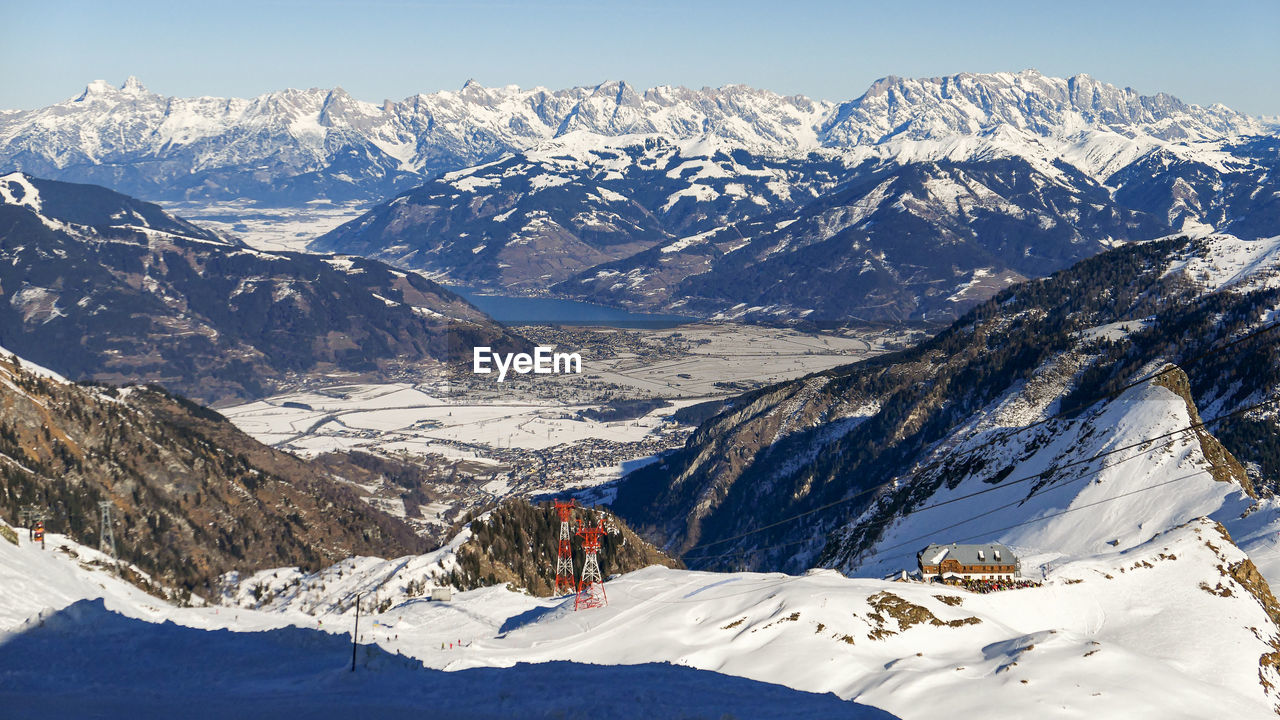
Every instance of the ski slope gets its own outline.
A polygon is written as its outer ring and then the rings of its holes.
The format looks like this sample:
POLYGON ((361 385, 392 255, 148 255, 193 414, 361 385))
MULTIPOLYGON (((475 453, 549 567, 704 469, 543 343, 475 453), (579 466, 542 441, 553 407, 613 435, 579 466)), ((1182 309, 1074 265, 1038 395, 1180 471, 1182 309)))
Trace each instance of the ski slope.
MULTIPOLYGON (((278 718, 282 716, 345 718, 428 712, 463 718, 569 718, 732 717, 791 718, 795 716, 890 720, 893 715, 835 697, 708 671, 653 662, 635 665, 558 662, 446 672, 439 668, 463 651, 433 652, 418 634, 417 655, 431 657, 432 663, 374 644, 383 616, 365 617, 356 671, 351 673, 350 614, 317 618, 299 613, 272 613, 223 607, 177 608, 148 595, 106 573, 85 567, 57 548, 64 546, 81 557, 100 559, 93 551, 54 535, 45 551, 27 542, 24 530, 20 548, 0 538, 0 717, 91 717, 278 718)), ((534 602, 526 596, 497 588, 465 594, 462 607, 479 605, 474 628, 492 634, 499 619, 534 602)), ((432 631, 441 637, 463 631, 456 612, 433 617, 432 631)))
MULTIPOLYGON (((403 599, 384 612, 363 615, 357 673, 349 673, 352 607, 288 601, 268 603, 270 610, 223 606, 178 609, 53 550, 0 542, 0 706, 24 714, 85 715, 278 716, 281 712, 328 718, 418 709, 465 717, 756 717, 955 718, 1066 716, 1117 718, 1269 718, 1278 698, 1259 681, 1280 682, 1275 670, 1258 662, 1278 644, 1276 626, 1252 590, 1230 573, 1246 559, 1213 522, 1201 519, 1162 534, 1134 548, 1056 566, 1044 587, 984 595, 920 583, 847 578, 828 570, 802 575, 690 572, 653 567, 609 580, 607 608, 574 613, 571 599, 545 600, 497 587, 456 594, 451 602, 403 599)), ((385 566, 338 565, 330 571, 352 591, 384 576, 385 566)))

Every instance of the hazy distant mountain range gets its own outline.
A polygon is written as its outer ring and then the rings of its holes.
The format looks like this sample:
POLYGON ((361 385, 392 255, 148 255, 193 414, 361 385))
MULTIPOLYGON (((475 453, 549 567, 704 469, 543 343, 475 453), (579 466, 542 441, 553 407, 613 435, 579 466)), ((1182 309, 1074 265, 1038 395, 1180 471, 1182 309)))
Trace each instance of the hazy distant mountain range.
POLYGON ((0 113, 0 165, 48 177, 94 182, 150 199, 212 201, 234 198, 279 205, 300 205, 320 199, 389 200, 314 242, 311 248, 377 258, 449 283, 524 293, 553 293, 617 306, 722 318, 827 322, 946 321, 1012 282, 1058 270, 1112 246, 1182 231, 1222 231, 1246 238, 1271 236, 1280 217, 1277 172, 1280 144, 1271 125, 1221 106, 1198 107, 1164 94, 1145 96, 1081 75, 1061 80, 1028 71, 921 79, 884 78, 857 99, 835 104, 738 86, 698 90, 662 87, 641 92, 621 82, 565 90, 465 87, 378 105, 356 101, 340 89, 278 92, 250 100, 161 98, 131 78, 120 88, 93 82, 79 98, 38 110, 0 113))
MULTIPOLYGON (((612 137, 641 134, 687 139, 711 136, 759 154, 796 155, 823 148, 843 149, 992 133, 1058 140, 1095 129, 1138 141, 1194 141, 1262 132, 1263 123, 1222 106, 1196 107, 1166 95, 1144 96, 1081 75, 1061 80, 1028 71, 913 80, 890 77, 877 82, 860 98, 838 104, 733 85, 717 89, 657 88, 641 91, 621 81, 561 90, 482 87, 471 81, 462 88, 376 104, 356 100, 340 88, 279 91, 251 99, 166 97, 150 92, 132 76, 119 89, 98 80, 73 99, 35 110, 0 112, 0 167, 51 178, 97 183, 147 199, 248 197, 279 202, 303 202, 318 198, 381 198, 443 171, 463 168, 579 132, 612 137)), ((1084 164, 1107 163, 1097 152, 1082 152, 1084 164)))

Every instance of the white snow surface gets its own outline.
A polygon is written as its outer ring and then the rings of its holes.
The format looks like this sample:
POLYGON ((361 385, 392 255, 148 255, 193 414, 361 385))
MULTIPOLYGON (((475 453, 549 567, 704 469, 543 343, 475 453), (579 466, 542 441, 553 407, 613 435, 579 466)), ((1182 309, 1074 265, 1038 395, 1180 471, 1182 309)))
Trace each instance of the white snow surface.
POLYGON ((456 455, 455 443, 540 449, 595 438, 631 443, 662 427, 674 410, 697 400, 677 400, 672 407, 658 408, 636 420, 605 422, 576 417, 575 412, 593 407, 527 402, 463 404, 433 396, 410 384, 399 383, 384 385, 352 385, 324 393, 306 392, 277 396, 219 410, 226 417, 257 440, 305 454, 355 447, 374 447, 456 455))
POLYGON ((59 374, 42 366, 37 365, 28 360, 22 358, 0 345, 0 355, 11 356, 17 359, 22 370, 40 377, 48 378, 57 382, 65 384, 69 382, 66 378, 59 374))
MULTIPOLYGON (((828 570, 802 575, 691 572, 654 567, 607 580, 608 607, 574 613, 571 598, 540 599, 497 587, 456 594, 448 603, 411 598, 378 613, 365 598, 357 674, 350 674, 349 631, 356 617, 351 603, 267 603, 264 610, 225 606, 176 608, 50 548, 0 542, 0 679, 0 701, 22 712, 42 703, 56 714, 82 714, 89 706, 106 715, 187 706, 184 716, 215 716, 236 705, 253 717, 292 712, 330 718, 405 701, 466 711, 468 717, 564 717, 564 686, 529 686, 532 677, 592 676, 592 702, 625 719, 676 716, 663 697, 672 694, 682 716, 935 718, 1042 717, 1046 708, 1064 708, 1068 717, 1269 718, 1276 699, 1259 681, 1276 682, 1275 670, 1258 666, 1278 631, 1253 594, 1221 570, 1246 558, 1208 520, 1198 519, 1122 552, 1110 552, 1055 567, 1043 587, 981 595, 939 585, 843 577, 828 570), (903 601, 928 611, 920 625, 887 608, 903 601), (31 663, 37 650, 57 662, 31 663)), ((334 594, 377 587, 389 566, 357 559, 329 568, 334 594)), ((427 562, 437 555, 395 563, 427 562)))
POLYGON ((30 182, 22 172, 13 172, 0 177, 0 203, 30 207, 35 213, 40 213, 42 205, 38 191, 30 182))

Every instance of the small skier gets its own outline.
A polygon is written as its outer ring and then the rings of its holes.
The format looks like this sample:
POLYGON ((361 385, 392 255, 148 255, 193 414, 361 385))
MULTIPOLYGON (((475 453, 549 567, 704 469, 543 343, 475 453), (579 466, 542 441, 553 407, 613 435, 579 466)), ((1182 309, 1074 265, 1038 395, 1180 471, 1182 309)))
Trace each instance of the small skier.
POLYGON ((43 522, 38 520, 34 527, 33 540, 40 543, 42 550, 45 549, 45 538, 43 522))

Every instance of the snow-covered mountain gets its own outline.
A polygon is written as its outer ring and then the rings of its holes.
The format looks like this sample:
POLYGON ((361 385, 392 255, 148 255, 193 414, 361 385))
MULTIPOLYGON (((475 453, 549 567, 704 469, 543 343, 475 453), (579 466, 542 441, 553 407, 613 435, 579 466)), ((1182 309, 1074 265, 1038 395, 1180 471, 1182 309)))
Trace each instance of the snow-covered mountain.
POLYGON ((1260 133, 1264 124, 1219 104, 1204 109, 1163 93, 1145 97, 1129 88, 1122 89, 1081 74, 1067 79, 1048 77, 1032 70, 1017 73, 969 74, 921 79, 905 79, 892 76, 876 81, 861 98, 836 106, 821 127, 824 144, 835 146, 882 143, 893 138, 936 139, 956 134, 978 135, 1002 126, 1048 138, 1066 138, 1086 129, 1104 129, 1128 137, 1147 136, 1164 140, 1207 140, 1235 134, 1260 133))
POLYGON ((699 428, 681 451, 628 476, 620 488, 613 508, 644 534, 694 567, 801 569, 817 563, 868 573, 908 566, 924 543, 1003 538, 1034 555, 1077 557, 1111 547, 1124 549, 1193 516, 1213 515, 1238 536, 1261 541, 1277 511, 1272 500, 1255 506, 1255 486, 1272 489, 1280 472, 1280 371, 1274 335, 1228 344, 1275 321, 1280 299, 1277 241, 1213 236, 1198 239, 1172 238, 1114 249, 1053 275, 1004 290, 916 348, 753 392, 699 428), (1197 422, 1201 411, 1206 419, 1229 413, 1239 414, 1200 431, 1161 436, 1197 422), (1125 385, 1170 364, 1184 365, 1135 387, 1125 385), (946 501, 981 490, 971 501, 946 501), (1179 477, 1176 487, 1157 483, 1179 477))
POLYGON ((857 99, 835 104, 735 85, 697 90, 666 86, 641 91, 621 81, 561 90, 482 87, 471 81, 462 88, 376 104, 356 100, 340 88, 278 91, 251 99, 162 97, 131 77, 119 88, 95 80, 77 97, 45 108, 0 113, 0 169, 22 170, 43 177, 92 182, 152 200, 245 198, 279 204, 298 204, 317 199, 370 199, 388 196, 441 172, 467 167, 579 132, 613 137, 648 133, 674 141, 712 137, 758 154, 795 157, 817 149, 893 148, 892 153, 915 152, 956 153, 955 135, 974 138, 964 153, 986 152, 989 146, 1043 144, 1093 174, 1160 144, 1206 141, 1265 132, 1265 124, 1221 106, 1197 107, 1166 95, 1144 96, 1081 75, 1068 79, 1050 78, 1030 69, 1019 73, 968 74, 926 79, 884 78, 857 99))
POLYGON ((1117 243, 1206 228, 1247 238, 1271 236, 1280 213, 1280 145, 1271 126, 1221 106, 1199 107, 1166 95, 1143 96, 1081 75, 1061 80, 1030 71, 920 79, 884 78, 857 99, 833 104, 738 86, 697 90, 662 87, 641 92, 621 82, 563 90, 465 87, 378 105, 357 101, 341 90, 289 90, 248 100, 158 97, 132 78, 119 88, 94 82, 79 97, 46 108, 0 114, 0 164, 54 178, 88 180, 151 199, 206 202, 233 199, 280 205, 396 197, 319 239, 312 248, 378 258, 441 280, 499 291, 546 292, 619 306, 713 317, 849 322, 946 321, 1013 281, 1052 272, 1117 243))
POLYGON ((770 158, 717 142, 672 143, 660 138, 572 135, 532 151, 448 174, 400 195, 314 241, 312 249, 365 255, 426 273, 443 281, 525 293, 546 292, 629 308, 723 318, 804 319, 814 323, 947 321, 1011 283, 1059 270, 1112 246, 1187 230, 1224 229, 1244 238, 1269 237, 1280 215, 1280 140, 1219 141, 1213 151, 1161 145, 1104 178, 1095 178, 1037 145, 986 148, 982 151, 902 156, 821 151, 798 158, 770 158))
POLYGON ((1221 107, 1200 109, 1164 96, 1146 98, 1082 77, 1059 80, 1028 72, 921 80, 888 79, 832 114, 808 143, 770 145, 708 133, 685 139, 670 132, 615 136, 576 130, 483 164, 447 173, 322 236, 312 248, 371 256, 450 281, 502 291, 553 293, 616 306, 721 318, 850 322, 947 321, 1014 281, 1055 271, 1111 246, 1180 231, 1218 230, 1246 238, 1271 236, 1280 213, 1280 142, 1261 124, 1221 107))
POLYGON ((10 166, 43 176, 96 182, 152 199, 245 197, 288 204, 323 198, 381 198, 442 171, 466 167, 573 132, 617 135, 655 132, 679 139, 713 133, 753 147, 791 149, 817 146, 815 130, 832 105, 738 86, 697 91, 667 87, 641 92, 621 81, 564 90, 504 88, 486 89, 471 81, 458 91, 442 91, 378 105, 356 100, 341 89, 285 90, 250 99, 168 98, 149 92, 133 77, 118 89, 98 80, 77 97, 49 107, 0 115, 0 167, 10 166))
POLYGON ((100 187, 43 180, 18 172, 0 177, 0 289, 7 301, 0 305, 0 343, 11 350, 75 379, 91 378, 115 382, 156 382, 206 401, 260 395, 293 375, 323 367, 368 372, 404 361, 454 361, 469 355, 472 344, 519 342, 464 299, 426 279, 368 259, 293 253, 263 253, 168 215, 157 207, 100 187))
POLYGON ((557 293, 636 308, 670 310, 719 318, 799 318, 820 323, 932 321, 945 322, 1009 284, 1060 269, 1115 245, 1165 234, 1170 227, 1160 219, 1113 203, 1108 189, 1068 167, 1048 173, 1021 157, 963 162, 867 163, 847 173, 840 185, 795 207, 684 235, 636 255, 589 269, 554 287, 557 293))
POLYGON ((672 141, 663 136, 609 137, 577 132, 555 139, 534 150, 440 176, 381 205, 312 242, 311 249, 369 256, 455 283, 534 293, 587 269, 622 260, 679 237, 705 232, 766 212, 791 209, 832 189, 849 171, 840 157, 825 152, 787 158, 755 155, 723 141, 672 141))
POLYGON ((764 214, 696 235, 685 235, 641 254, 590 269, 554 288, 561 293, 619 305, 668 309, 723 317, 778 316, 830 322, 928 320, 945 322, 1019 279, 1046 275, 1116 245, 1158 237, 1172 232, 1214 229, 1248 239, 1273 236, 1280 218, 1280 140, 1263 138, 1222 147, 1217 159, 1165 148, 1154 150, 1105 178, 1095 178, 1059 160, 1004 151, 985 158, 907 160, 901 157, 866 162, 847 173, 840 185, 792 210, 764 214))

